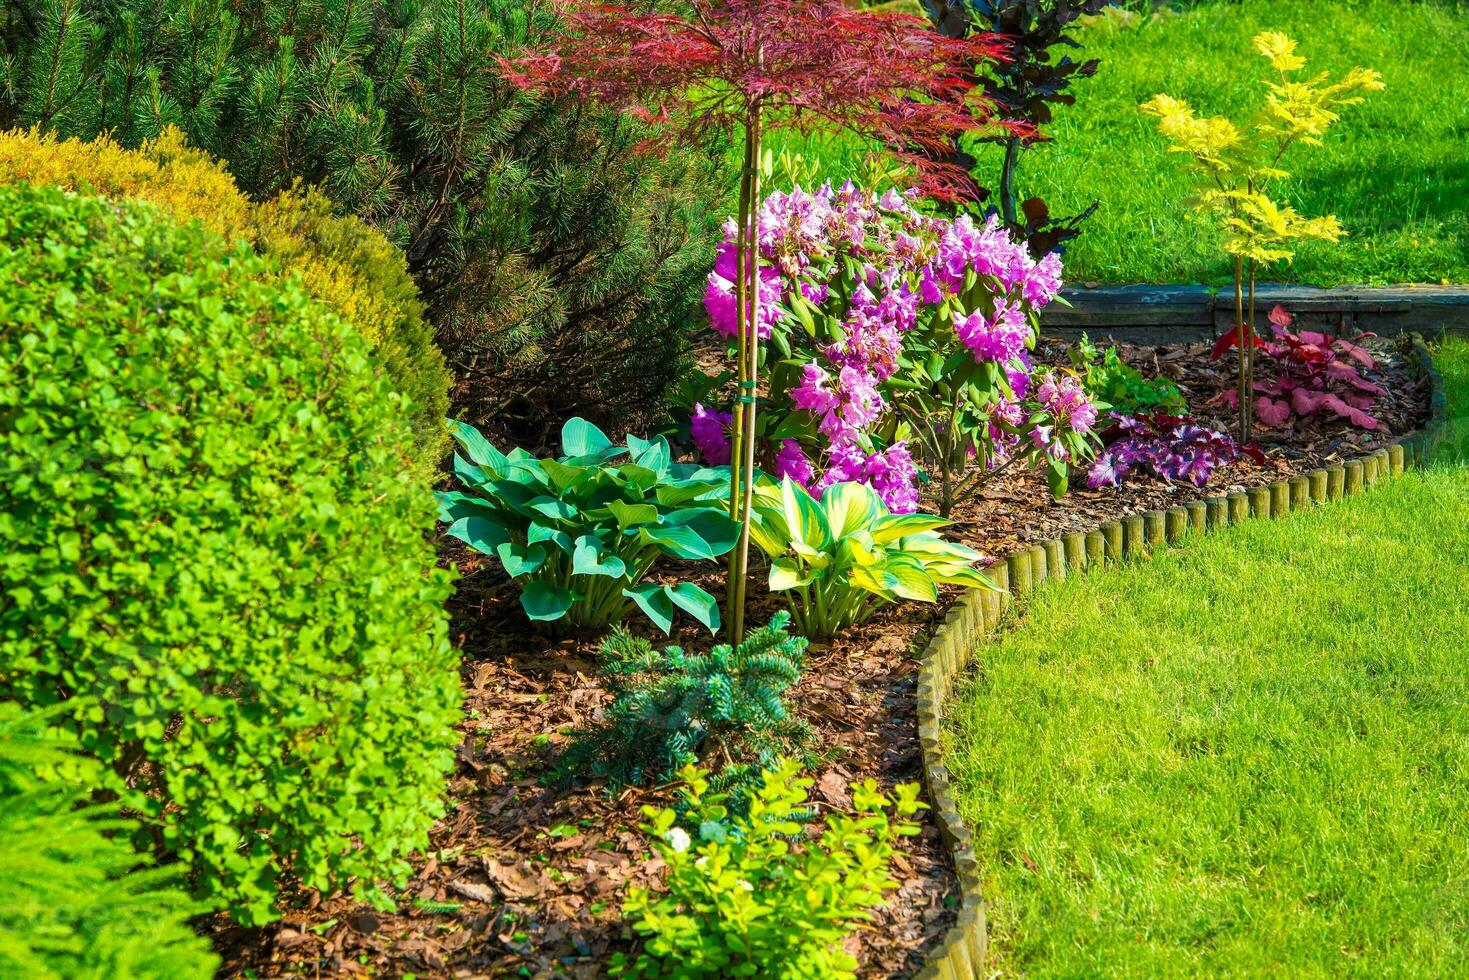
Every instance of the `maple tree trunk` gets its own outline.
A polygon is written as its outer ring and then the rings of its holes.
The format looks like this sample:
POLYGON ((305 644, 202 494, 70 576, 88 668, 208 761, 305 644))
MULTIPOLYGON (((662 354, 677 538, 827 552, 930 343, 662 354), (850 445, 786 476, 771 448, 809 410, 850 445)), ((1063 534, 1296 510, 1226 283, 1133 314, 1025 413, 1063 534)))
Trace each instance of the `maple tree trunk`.
POLYGON ((755 463, 759 350, 758 325, 759 293, 759 252, 757 215, 759 210, 761 140, 761 111, 758 101, 752 108, 745 127, 745 169, 742 175, 737 242, 738 363, 739 391, 733 419, 734 431, 731 450, 731 516, 742 524, 739 539, 731 555, 727 585, 727 617, 730 643, 738 644, 744 637, 744 616, 749 564, 750 529, 755 463))
POLYGON ((1013 137, 1006 142, 1005 156, 1002 167, 999 189, 1000 203, 1003 217, 1007 225, 1014 226, 1017 222, 1016 195, 1014 187, 1015 174, 1018 164, 1020 145, 1019 139, 1013 137))
POLYGON ((1238 435, 1241 445, 1249 440, 1249 422, 1247 412, 1249 401, 1249 390, 1247 386, 1247 376, 1248 368, 1246 360, 1247 352, 1244 337, 1243 257, 1235 256, 1234 285, 1236 324, 1235 329, 1239 360, 1237 376, 1238 414, 1238 435))
POLYGON ((1256 290, 1256 262, 1252 258, 1248 264, 1248 336, 1246 378, 1249 396, 1245 404, 1246 432, 1241 444, 1247 441, 1253 425, 1254 407, 1255 358, 1256 290))

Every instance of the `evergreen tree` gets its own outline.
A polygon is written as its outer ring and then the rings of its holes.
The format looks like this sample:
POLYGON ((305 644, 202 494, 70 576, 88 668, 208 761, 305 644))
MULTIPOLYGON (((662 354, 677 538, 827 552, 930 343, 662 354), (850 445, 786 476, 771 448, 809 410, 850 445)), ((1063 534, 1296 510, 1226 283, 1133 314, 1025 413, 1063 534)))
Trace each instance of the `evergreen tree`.
POLYGON ((603 729, 585 736, 569 752, 567 768, 582 768, 607 779, 610 787, 672 780, 683 766, 707 754, 720 765, 721 791, 738 793, 759 781, 760 771, 779 753, 790 749, 805 736, 805 727, 792 716, 782 696, 804 670, 807 639, 787 634, 789 612, 779 611, 767 626, 751 631, 739 645, 718 644, 706 655, 691 655, 675 645, 656 651, 649 641, 618 629, 601 648, 603 681, 614 696, 603 729))
POLYGON ((303 180, 321 185, 341 209, 377 223, 405 251, 458 382, 456 403, 509 438, 542 443, 564 418, 577 415, 629 427, 657 410, 685 363, 685 323, 710 262, 719 203, 714 152, 646 153, 647 127, 624 115, 518 90, 506 81, 499 60, 558 29, 550 5, 500 0, 0 0, 0 127, 35 125, 86 138, 107 130, 131 146, 176 124, 200 147, 226 159, 244 188, 261 197, 303 180))

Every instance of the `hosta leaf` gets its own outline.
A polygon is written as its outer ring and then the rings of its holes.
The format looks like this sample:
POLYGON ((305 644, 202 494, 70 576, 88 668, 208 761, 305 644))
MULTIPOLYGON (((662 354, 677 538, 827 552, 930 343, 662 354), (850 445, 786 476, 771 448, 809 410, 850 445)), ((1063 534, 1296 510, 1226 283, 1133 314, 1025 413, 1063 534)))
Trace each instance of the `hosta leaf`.
POLYGON ((597 471, 592 467, 572 465, 552 459, 539 460, 540 466, 556 489, 564 493, 585 484, 595 477, 597 471))
POLYGON ((886 510, 877 494, 868 485, 848 482, 833 485, 825 491, 821 504, 825 511, 832 535, 839 539, 866 529, 876 521, 886 510))
POLYGON ((815 575, 807 570, 794 558, 786 557, 777 559, 771 563, 768 587, 771 592, 784 591, 802 587, 815 579, 815 575))
POLYGON ((598 456, 610 449, 616 448, 609 438, 595 425, 581 418, 571 418, 563 424, 561 436, 563 451, 568 457, 598 456))
POLYGON ((621 558, 609 552, 597 537, 590 535, 583 535, 575 539, 572 559, 573 563, 572 574, 600 576, 618 578, 623 577, 627 572, 625 564, 621 558))
POLYGON ((445 425, 451 435, 462 448, 473 463, 490 471, 495 476, 502 476, 508 460, 506 456, 498 451, 479 431, 469 424, 454 419, 445 419, 445 425))
POLYGON ((504 474, 498 473, 492 474, 463 458, 457 451, 453 456, 453 472, 460 481, 471 488, 479 488, 489 484, 491 480, 504 474))
POLYGON ((879 520, 872 532, 873 539, 877 544, 886 545, 908 536, 949 526, 951 522, 935 516, 924 514, 903 514, 899 515, 888 515, 879 520))
POLYGON ((473 495, 457 491, 445 491, 434 494, 438 507, 438 520, 451 523, 461 518, 475 516, 494 520, 498 523, 501 516, 499 508, 492 501, 473 495))
POLYGON ((606 505, 608 510, 616 521, 620 530, 624 530, 642 524, 656 523, 659 519, 659 510, 652 504, 632 504, 619 500, 613 500, 606 505))
POLYGON ((1001 591, 999 586, 977 569, 962 565, 929 565, 927 571, 938 584, 975 588, 979 588, 991 591, 1001 591))
POLYGON ((726 554, 737 542, 741 525, 729 517, 725 511, 715 508, 703 507, 683 509, 665 517, 663 521, 664 526, 681 526, 690 528, 705 541, 714 556, 726 554))
POLYGON ((708 480, 689 480, 674 484, 659 485, 655 494, 659 504, 665 507, 676 507, 685 503, 714 495, 722 488, 727 488, 727 482, 710 479, 708 480))
POLYGON ((524 546, 508 541, 500 544, 496 549, 496 553, 508 574, 513 577, 517 577, 533 573, 543 565, 548 555, 544 544, 531 544, 524 546))
POLYGON ((635 464, 657 473, 661 481, 667 478, 672 459, 667 442, 660 438, 652 441, 637 440, 637 445, 633 444, 635 437, 629 436, 628 444, 632 454, 632 459, 635 464))
POLYGON ((914 601, 935 602, 938 596, 937 587, 931 576, 917 560, 901 556, 892 558, 885 564, 884 570, 893 576, 894 584, 893 588, 898 596, 914 601))
POLYGON ((533 522, 529 527, 527 533, 527 542, 532 544, 542 542, 552 542, 567 555, 571 555, 574 550, 574 544, 569 534, 561 530, 533 522))
POLYGON ((521 604, 528 617, 534 621, 553 621, 564 616, 571 607, 574 600, 574 594, 565 588, 553 587, 541 581, 530 581, 525 584, 521 596, 521 604))
POLYGON ((550 518, 565 521, 571 521, 577 517, 577 509, 565 501, 546 495, 541 495, 530 501, 527 506, 531 510, 550 518))
POLYGON ((671 631, 675 611, 672 599, 662 586, 655 584, 644 584, 631 589, 623 589, 623 595, 632 599, 648 618, 666 634, 671 631))
POLYGON ((717 557, 710 545, 692 528, 680 526, 641 526, 638 531, 639 539, 644 543, 655 545, 665 552, 676 557, 688 559, 710 559, 717 557))
POLYGON ((484 517, 472 516, 458 519, 449 525, 448 533, 479 551, 493 555, 500 544, 509 540, 509 535, 504 526, 497 522, 484 517))
POLYGON ((688 613, 713 633, 717 632, 721 622, 717 601, 707 591, 692 583, 683 582, 672 586, 665 586, 665 591, 673 603, 688 613))
POLYGON ((782 481, 781 490, 782 510, 793 539, 816 551, 824 551, 832 545, 832 539, 824 511, 806 490, 787 477, 782 481))
POLYGON ((894 588, 896 584, 896 578, 889 573, 883 572, 880 568, 854 567, 849 571, 849 578, 852 584, 867 591, 891 600, 895 595, 894 588))

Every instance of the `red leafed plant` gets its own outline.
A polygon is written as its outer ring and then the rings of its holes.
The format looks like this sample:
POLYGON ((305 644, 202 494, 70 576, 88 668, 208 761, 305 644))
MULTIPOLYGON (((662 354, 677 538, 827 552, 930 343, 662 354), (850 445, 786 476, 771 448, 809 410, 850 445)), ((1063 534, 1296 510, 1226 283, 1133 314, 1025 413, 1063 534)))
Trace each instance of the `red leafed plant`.
MULTIPOLYGON (((1385 389, 1361 376, 1361 369, 1374 370, 1377 363, 1364 348, 1348 340, 1313 331, 1290 332, 1287 328, 1293 323, 1292 315, 1277 305, 1268 316, 1276 331, 1276 343, 1255 338, 1255 345, 1276 362, 1278 370, 1275 380, 1255 382, 1255 415, 1267 428, 1288 425, 1293 418, 1325 411, 1346 419, 1355 425, 1372 431, 1380 424, 1368 412, 1385 389)), ((1238 406, 1238 393, 1232 389, 1222 392, 1218 400, 1234 408, 1238 406)), ((1216 346, 1214 356, 1217 360, 1231 345, 1227 337, 1216 346)), ((1357 339, 1373 336, 1365 333, 1357 339)))
POLYGON ((711 128, 744 133, 736 232, 737 374, 741 390, 732 425, 730 514, 744 526, 739 544, 731 553, 727 621, 733 643, 741 641, 748 560, 760 346, 757 330, 760 274, 755 217, 759 204, 762 130, 767 126, 848 131, 877 140, 914 168, 924 193, 957 200, 971 191, 969 173, 943 158, 960 134, 991 124, 990 103, 972 81, 980 64, 1003 57, 1003 43, 989 34, 955 40, 932 31, 925 20, 910 15, 849 8, 840 0, 678 0, 672 3, 625 5, 563 0, 561 7, 567 30, 540 50, 505 62, 508 77, 527 88, 592 97, 666 126, 669 137, 691 137, 711 128))

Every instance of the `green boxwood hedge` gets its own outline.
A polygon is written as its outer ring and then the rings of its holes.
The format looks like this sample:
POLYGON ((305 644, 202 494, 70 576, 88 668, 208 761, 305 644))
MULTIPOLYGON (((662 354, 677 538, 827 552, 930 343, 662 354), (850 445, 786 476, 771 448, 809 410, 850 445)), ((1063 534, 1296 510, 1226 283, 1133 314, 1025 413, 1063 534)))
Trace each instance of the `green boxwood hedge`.
POLYGON ((108 766, 111 788, 146 821, 147 834, 191 864, 201 895, 252 922, 268 919, 282 874, 323 890, 400 876, 438 814, 461 692, 443 606, 451 587, 426 537, 434 522, 433 500, 404 465, 413 443, 390 383, 375 374, 358 333, 289 278, 269 275, 265 260, 196 226, 178 226, 150 206, 20 185, 0 189, 0 610, 0 696, 38 707, 66 701, 82 749, 108 766))

